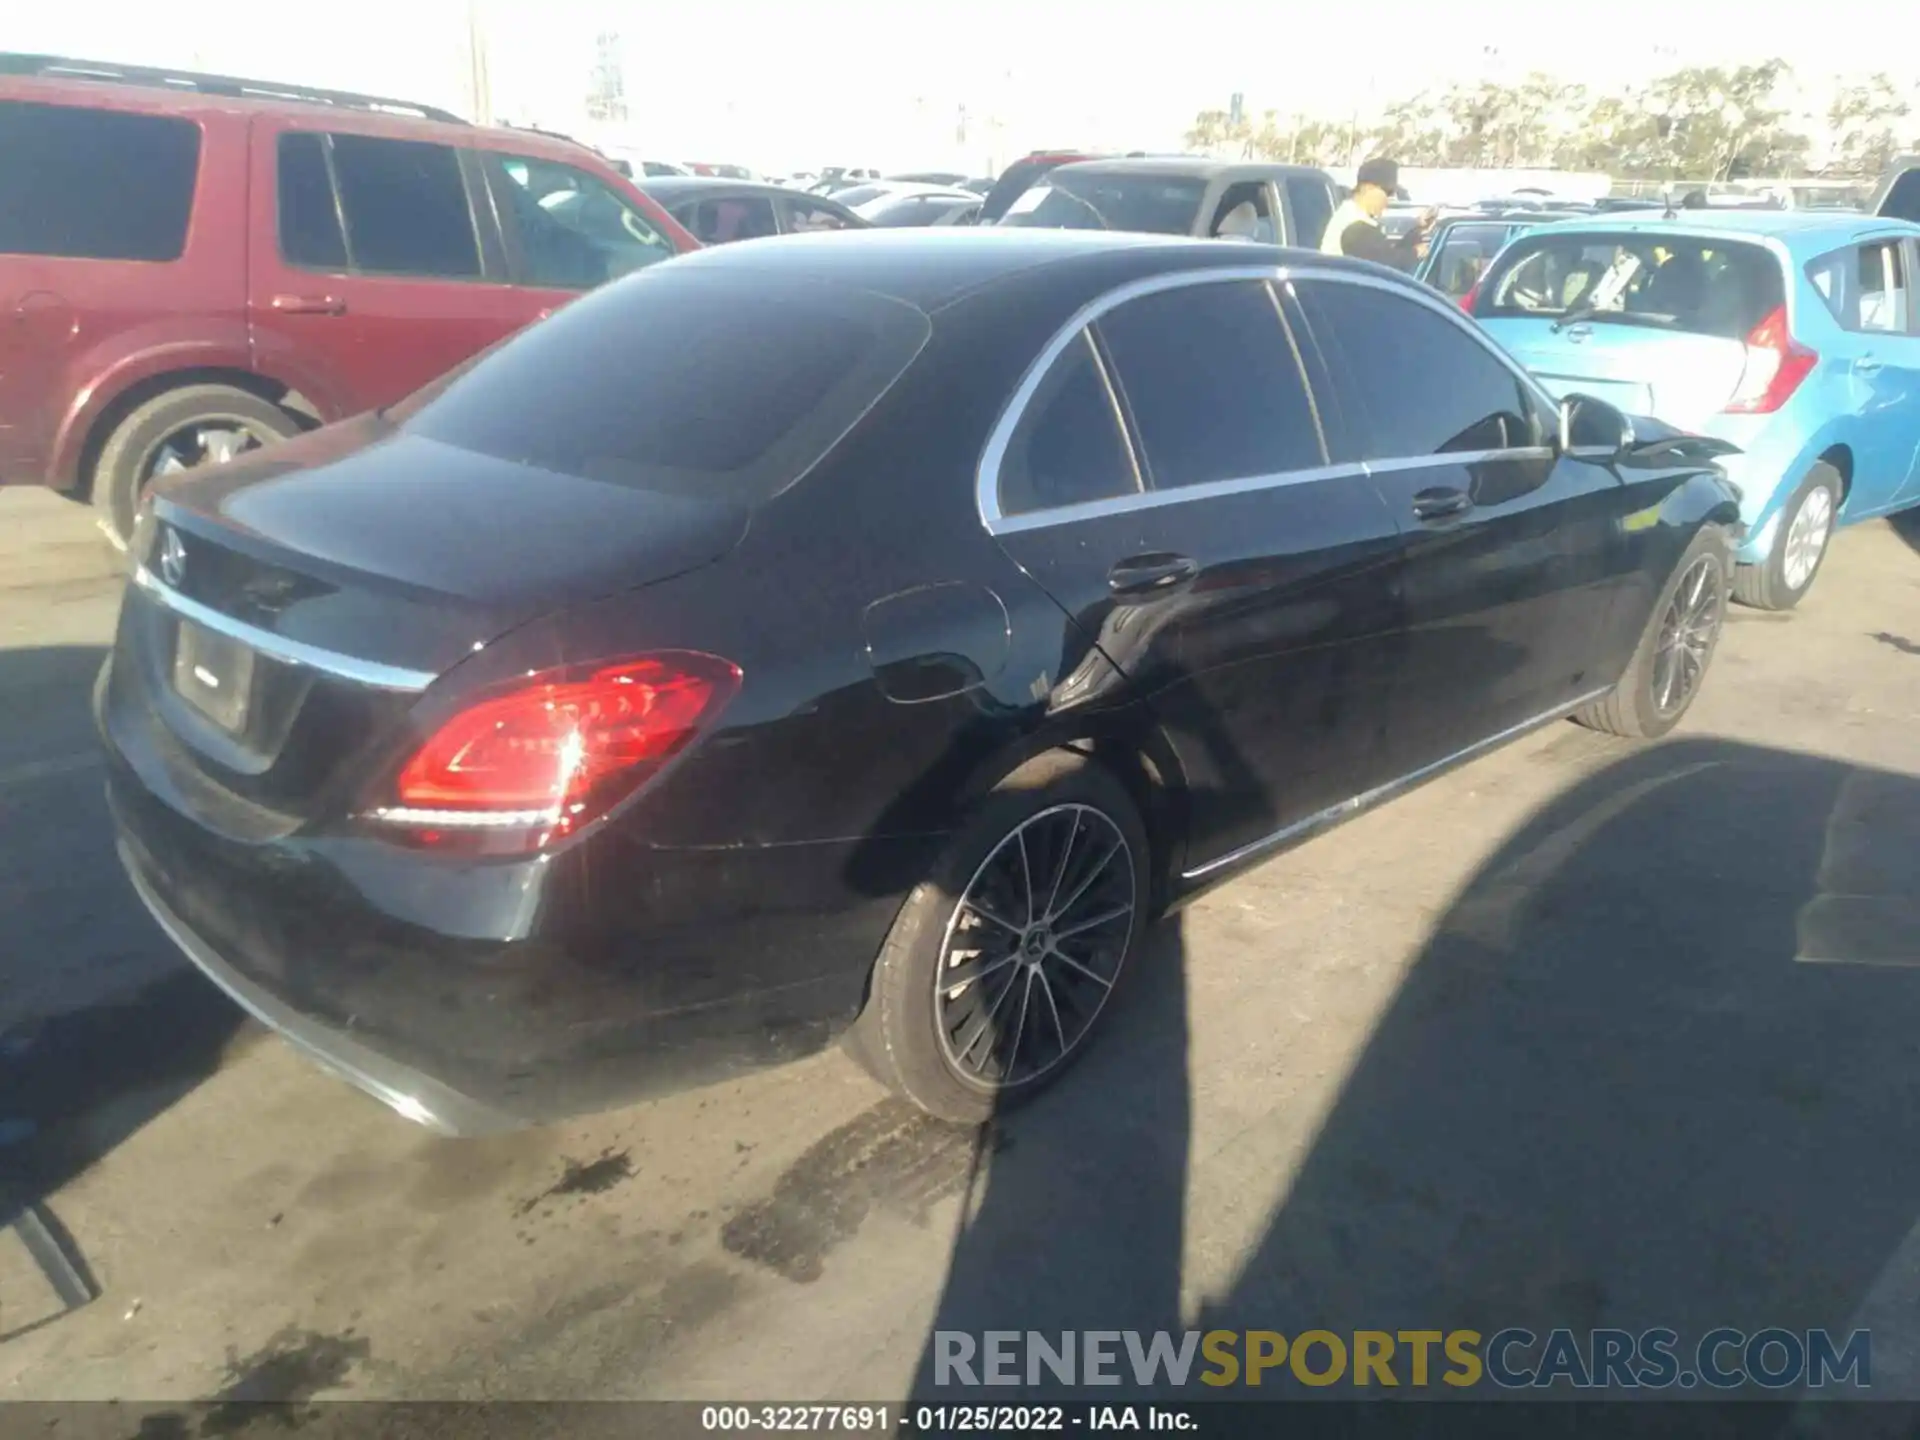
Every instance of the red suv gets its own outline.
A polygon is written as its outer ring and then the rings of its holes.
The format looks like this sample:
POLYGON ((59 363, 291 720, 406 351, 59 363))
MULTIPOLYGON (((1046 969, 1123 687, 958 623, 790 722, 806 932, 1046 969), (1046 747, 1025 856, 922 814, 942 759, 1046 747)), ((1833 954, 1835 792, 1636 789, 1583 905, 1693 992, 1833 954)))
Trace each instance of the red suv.
POLYGON ((143 488, 151 479, 394 401, 581 292, 638 267, 696 248, 698 242, 599 155, 559 137, 469 125, 444 110, 362 95, 36 56, 0 55, 0 483, 38 483, 89 494, 110 537, 123 542, 143 488))

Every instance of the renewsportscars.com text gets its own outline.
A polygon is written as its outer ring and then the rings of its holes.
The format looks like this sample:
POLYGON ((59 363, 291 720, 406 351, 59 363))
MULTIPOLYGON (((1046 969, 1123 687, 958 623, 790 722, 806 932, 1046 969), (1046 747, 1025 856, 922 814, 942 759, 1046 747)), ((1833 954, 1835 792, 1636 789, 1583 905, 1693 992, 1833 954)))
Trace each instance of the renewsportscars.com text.
POLYGON ((1828 1331, 1769 1328, 1748 1332, 1729 1327, 1714 1329, 1687 1343, 1673 1329, 1576 1331, 1509 1328, 1486 1334, 1475 1330, 1303 1331, 1290 1336, 1277 1331, 1137 1332, 936 1331, 934 1381, 940 1387, 1029 1386, 1052 1383, 1080 1386, 1183 1387, 1329 1386, 1621 1390, 1761 1387, 1772 1390, 1842 1386, 1864 1390, 1871 1386, 1871 1336, 1861 1329, 1838 1339, 1828 1331))

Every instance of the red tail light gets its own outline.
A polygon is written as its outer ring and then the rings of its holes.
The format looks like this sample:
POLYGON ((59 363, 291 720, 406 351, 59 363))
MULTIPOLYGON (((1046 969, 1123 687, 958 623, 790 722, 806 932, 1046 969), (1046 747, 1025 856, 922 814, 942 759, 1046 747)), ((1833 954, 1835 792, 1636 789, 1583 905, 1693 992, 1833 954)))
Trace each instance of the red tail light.
POLYGON ((604 813, 642 785, 713 720, 738 690, 742 671, 727 660, 696 652, 661 652, 572 679, 559 671, 536 674, 508 693, 489 696, 445 721, 399 771, 393 804, 377 812, 379 819, 421 830, 522 831, 534 845, 576 829, 604 813))
POLYGON ((1786 403, 1818 362, 1818 353, 1794 340, 1789 331, 1786 308, 1781 305, 1768 314, 1746 337, 1747 362, 1740 382, 1724 413, 1759 414, 1773 413, 1786 403))

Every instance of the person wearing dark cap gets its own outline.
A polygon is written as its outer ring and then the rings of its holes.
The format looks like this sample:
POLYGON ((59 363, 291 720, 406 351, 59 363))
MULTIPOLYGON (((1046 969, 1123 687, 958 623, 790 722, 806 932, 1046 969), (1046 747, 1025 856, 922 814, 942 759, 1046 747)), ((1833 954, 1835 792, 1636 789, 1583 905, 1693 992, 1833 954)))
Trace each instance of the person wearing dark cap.
POLYGON ((1689 210, 1710 208, 1708 198, 1704 190, 1694 189, 1685 195, 1680 204, 1680 208, 1689 210))
POLYGON ((1398 240, 1387 237, 1378 222, 1398 188, 1398 164, 1389 158, 1374 158, 1359 166, 1352 195, 1334 212, 1321 243, 1323 253, 1372 261, 1410 272, 1425 254, 1427 238, 1437 218, 1435 210, 1424 211, 1414 232, 1398 240))

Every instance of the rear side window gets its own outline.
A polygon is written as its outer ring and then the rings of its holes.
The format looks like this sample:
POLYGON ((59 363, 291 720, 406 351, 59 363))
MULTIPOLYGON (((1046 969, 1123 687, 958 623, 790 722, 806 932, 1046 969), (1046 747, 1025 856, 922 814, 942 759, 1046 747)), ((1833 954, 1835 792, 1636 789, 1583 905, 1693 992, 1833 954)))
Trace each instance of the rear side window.
POLYGON ((1326 184, 1308 177, 1292 176, 1285 180, 1286 195, 1295 232, 1289 237, 1289 243, 1299 247, 1314 248, 1321 244, 1333 210, 1332 196, 1326 184))
POLYGON ((162 262, 178 259, 184 251, 198 170, 200 128, 185 119, 0 100, 0 253, 106 260, 162 262))
POLYGON ((1539 443, 1535 415, 1518 377, 1461 326, 1432 311, 1425 304, 1365 285, 1304 281, 1295 287, 1316 339, 1334 366, 1343 401, 1341 409, 1357 452, 1350 459, 1402 459, 1523 447, 1539 443))
POLYGON ((1139 486, 1114 396, 1088 332, 1082 331, 1055 362, 1029 402, 1011 438, 999 472, 1001 512, 1009 516, 1059 508, 1138 492, 1139 486))
POLYGON ((346 222, 348 250, 355 270, 369 273, 462 279, 477 278, 482 274, 477 239, 456 153, 450 146, 337 133, 330 138, 334 170, 346 222))
POLYGON ((1805 273, 1833 316, 1847 330, 1871 333, 1912 333, 1914 321, 1906 249, 1899 239, 1891 239, 1847 247, 1809 262, 1805 273))
POLYGON ((587 289, 675 255, 675 250, 644 213, 592 175, 568 165, 538 157, 488 153, 483 161, 498 200, 512 213, 521 277, 526 283, 553 288, 587 289))
POLYGON ((1762 246, 1745 241, 1652 232, 1610 234, 1553 229, 1516 240, 1483 287, 1473 312, 1480 318, 1532 317, 1558 319, 1572 314, 1591 323, 1619 324, 1736 339, 1744 338, 1785 301, 1779 262, 1762 246))
POLYGON ((310 133, 286 133, 278 141, 277 211, 280 247, 283 258, 293 264, 314 269, 344 271, 349 267, 346 246, 326 159, 324 136, 310 133))
POLYGON ((1315 468, 1326 463, 1306 386, 1271 291, 1260 280, 1190 284, 1121 304, 1097 323, 1141 439, 1152 485, 1166 489, 1315 468))
POLYGON ((669 266, 640 272, 585 296, 491 352, 450 383, 437 384, 391 412, 409 432, 527 466, 624 486, 698 493, 718 492, 751 503, 776 493, 811 468, 902 374, 926 341, 930 324, 918 308, 865 291, 824 286, 796 289, 766 275, 686 273, 669 266))

